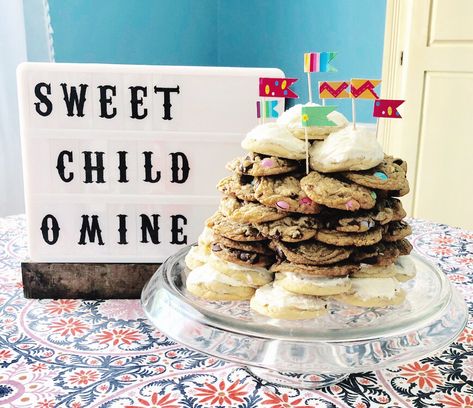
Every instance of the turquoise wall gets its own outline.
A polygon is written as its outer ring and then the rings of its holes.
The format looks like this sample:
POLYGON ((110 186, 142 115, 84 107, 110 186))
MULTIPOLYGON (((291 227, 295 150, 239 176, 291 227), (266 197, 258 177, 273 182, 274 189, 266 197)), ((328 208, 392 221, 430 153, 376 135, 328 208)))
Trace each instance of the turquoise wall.
MULTIPOLYGON (((302 101, 307 100, 307 85, 302 60, 305 51, 335 51, 340 52, 333 64, 339 72, 330 74, 313 74, 314 96, 317 80, 347 79, 354 77, 379 78, 381 74, 385 11, 385 1, 381 0, 210 0, 143 0, 139 1, 119 0, 49 0, 56 58, 57 62, 89 62, 180 65, 269 66, 282 68, 287 76, 301 78, 294 88, 302 101)), ((362 121, 374 121, 371 116, 372 102, 360 100, 357 104, 357 120, 362 121)), ((335 102, 347 116, 351 118, 350 100, 339 100, 335 102)))

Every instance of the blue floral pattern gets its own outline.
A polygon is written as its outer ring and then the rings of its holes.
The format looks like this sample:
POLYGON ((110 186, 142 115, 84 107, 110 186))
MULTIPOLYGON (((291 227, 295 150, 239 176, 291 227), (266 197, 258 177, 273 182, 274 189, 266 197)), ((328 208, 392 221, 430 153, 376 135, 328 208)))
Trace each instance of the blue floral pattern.
MULTIPOLYGON (((440 354, 387 370, 353 374, 339 384, 314 391, 299 390, 262 384, 241 367, 198 353, 175 343, 154 328, 145 318, 138 301, 130 300, 28 300, 23 297, 19 262, 27 256, 24 216, 0 218, 0 406, 7 407, 156 407, 167 408, 240 407, 352 407, 356 408, 379 407, 464 407, 473 405, 473 324, 471 320, 459 339, 440 354)), ((414 233, 411 241, 418 252, 441 267, 467 300, 473 313, 473 232, 418 220, 410 220, 414 233)))

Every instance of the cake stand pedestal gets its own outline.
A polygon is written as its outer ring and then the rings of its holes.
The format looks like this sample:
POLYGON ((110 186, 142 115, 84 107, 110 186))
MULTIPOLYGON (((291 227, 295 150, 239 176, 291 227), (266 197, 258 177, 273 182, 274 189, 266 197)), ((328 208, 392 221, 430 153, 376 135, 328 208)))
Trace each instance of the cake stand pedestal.
POLYGON ((158 329, 176 341, 194 350, 243 365, 255 377, 271 383, 299 388, 318 388, 337 383, 351 373, 375 370, 398 365, 427 356, 442 350, 454 341, 466 325, 468 314, 466 305, 440 269, 416 254, 409 255, 417 268, 416 278, 402 284, 407 294, 405 302, 400 306, 381 308, 364 308, 345 305, 332 300, 327 315, 308 320, 294 321, 267 318, 249 310, 249 302, 211 302, 196 298, 186 290, 185 283, 189 270, 185 265, 184 259, 190 247, 186 247, 166 260, 143 289, 141 301, 146 315, 158 329))

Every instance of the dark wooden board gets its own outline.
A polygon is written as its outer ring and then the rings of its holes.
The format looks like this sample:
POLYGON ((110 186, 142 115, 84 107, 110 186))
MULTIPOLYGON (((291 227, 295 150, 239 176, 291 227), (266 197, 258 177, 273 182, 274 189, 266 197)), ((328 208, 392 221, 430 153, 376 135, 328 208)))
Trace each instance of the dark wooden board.
POLYGON ((156 271, 161 264, 139 263, 44 263, 24 261, 21 265, 24 293, 25 298, 44 299, 48 298, 57 299, 61 298, 72 299, 136 299, 140 298, 142 288, 156 271))

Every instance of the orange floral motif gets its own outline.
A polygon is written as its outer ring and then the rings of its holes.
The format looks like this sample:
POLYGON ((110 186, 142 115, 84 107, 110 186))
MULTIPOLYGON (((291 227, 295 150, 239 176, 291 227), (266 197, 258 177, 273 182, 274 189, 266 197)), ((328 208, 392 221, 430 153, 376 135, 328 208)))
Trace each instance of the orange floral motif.
POLYGON ((77 334, 81 334, 85 332, 89 327, 81 321, 71 317, 68 319, 62 319, 55 321, 51 323, 50 328, 53 332, 58 333, 62 336, 66 336, 70 334, 74 336, 77 334))
POLYGON ((451 237, 446 236, 442 236, 434 239, 433 242, 442 245, 455 243, 455 239, 451 237))
POLYGON ((99 374, 94 370, 79 370, 71 375, 69 379, 72 385, 73 384, 82 385, 86 385, 97 380, 99 378, 99 374))
POLYGON ((159 399, 158 393, 153 393, 150 402, 142 398, 137 398, 141 405, 128 405, 124 408, 143 408, 147 407, 160 408, 179 408, 180 406, 174 403, 178 400, 176 399, 170 399, 170 394, 166 394, 166 395, 159 399))
POLYGON ((462 264, 467 265, 473 264, 473 257, 464 257, 459 259, 458 258, 458 262, 462 264))
POLYGON ((58 300, 53 300, 49 302, 46 306, 46 311, 51 314, 56 314, 69 313, 75 310, 77 307, 78 302, 76 300, 68 299, 60 299, 58 300))
POLYGON ((238 386, 240 383, 239 379, 231 385, 226 390, 224 379, 219 384, 217 389, 213 384, 207 383, 202 388, 196 388, 197 393, 195 395, 200 398, 200 402, 203 403, 210 401, 210 405, 234 405, 231 401, 240 402, 245 402, 241 397, 247 393, 244 391, 245 385, 238 386))
POLYGON ((0 350, 0 361, 2 360, 6 360, 10 359, 13 355, 10 350, 9 350, 4 349, 0 350))
POLYGON ((55 406, 55 404, 54 400, 48 400, 44 399, 43 401, 38 401, 36 408, 54 408, 55 406))
POLYGON ((473 408, 473 397, 461 395, 461 394, 454 393, 452 397, 445 395, 445 399, 439 400, 439 402, 445 404, 442 406, 446 407, 451 408, 473 408))
POLYGON ((473 329, 471 329, 467 327, 467 328, 464 329, 460 335, 457 340, 457 342, 461 343, 465 343, 472 344, 473 342, 473 329))
POLYGON ((427 363, 422 366, 418 361, 412 364, 408 364, 400 367, 402 370, 401 375, 406 377, 408 383, 418 383, 419 388, 423 389, 426 385, 431 388, 435 387, 434 386, 442 384, 441 378, 438 372, 427 363))
POLYGON ((111 342, 115 346, 121 343, 129 345, 134 341, 140 340, 140 336, 136 330, 129 329, 125 329, 112 329, 111 331, 105 330, 101 333, 97 335, 97 340, 102 344, 111 342))
POLYGON ((310 408, 310 407, 314 408, 314 406, 303 405, 299 405, 302 401, 302 397, 289 402, 289 398, 287 394, 278 395, 273 393, 265 392, 267 399, 261 402, 262 404, 267 405, 271 405, 271 408, 310 408))
POLYGON ((439 246, 440 247, 435 247, 431 250, 435 253, 442 256, 446 256, 451 255, 454 253, 453 249, 449 247, 439 246))

